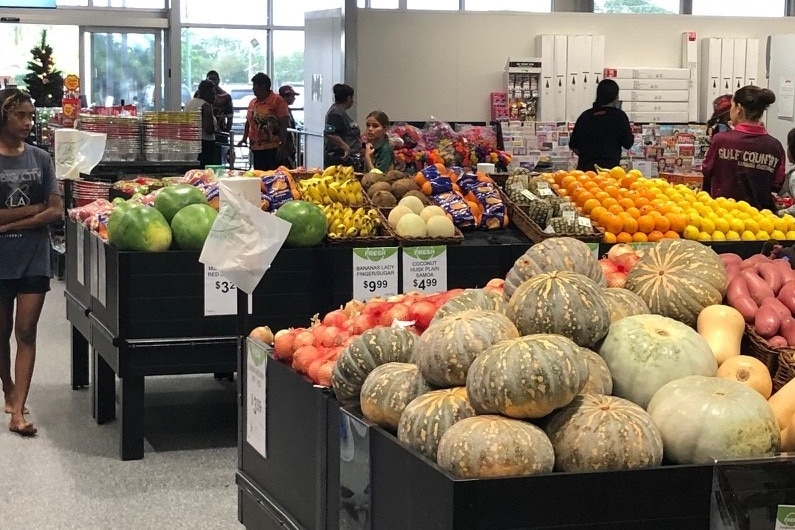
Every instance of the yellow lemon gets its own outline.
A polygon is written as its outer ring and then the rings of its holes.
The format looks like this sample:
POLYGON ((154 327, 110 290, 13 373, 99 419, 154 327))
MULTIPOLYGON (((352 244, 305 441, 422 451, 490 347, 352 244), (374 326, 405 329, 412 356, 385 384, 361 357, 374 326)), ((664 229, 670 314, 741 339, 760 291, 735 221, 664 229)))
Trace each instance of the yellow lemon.
POLYGON ((795 231, 795 217, 789 214, 785 214, 783 217, 787 224, 787 230, 790 231, 795 231))
POLYGON ((712 239, 711 235, 705 232, 700 232, 698 238, 699 241, 711 241, 712 239))
POLYGON ((701 227, 701 223, 702 219, 700 215, 698 213, 692 212, 688 215, 688 224, 693 226, 698 229, 701 227))
POLYGON ((727 236, 721 231, 715 230, 711 235, 711 239, 714 241, 725 241, 727 240, 727 236))
POLYGON ((782 241, 787 239, 786 235, 783 231, 779 230, 775 230, 770 233, 770 238, 775 240, 782 241))
POLYGON ((684 238, 691 240, 698 240, 700 232, 698 227, 692 225, 688 225, 685 229, 683 233, 684 238))
POLYGON ((745 229, 745 224, 742 219, 736 217, 732 217, 730 221, 730 229, 735 232, 742 233, 745 229))
POLYGON ((708 218, 702 218, 701 223, 701 233, 712 234, 715 230, 715 224, 712 219, 708 218))
POLYGON ((729 219, 723 217, 719 217, 714 220, 715 230, 725 233, 731 230, 731 224, 729 219))
POLYGON ((755 234, 749 230, 745 230, 741 235, 741 240, 746 241, 753 241, 757 238, 755 238, 755 234))
POLYGON ((758 220, 759 229, 766 232, 770 233, 774 231, 775 227, 774 223, 772 219, 768 217, 764 217, 758 220))
POLYGON ((770 217, 776 217, 771 210, 767 209, 763 209, 758 212, 762 215, 770 217))
POLYGON ((794 241, 795 239, 795 231, 791 231, 793 230, 786 232, 786 237, 785 239, 789 241, 794 241))
POLYGON ((719 207, 714 210, 717 215, 721 217, 726 217, 729 213, 729 212, 726 208, 722 207, 719 207))
POLYGON ((776 217, 773 221, 775 230, 783 232, 787 232, 788 228, 787 221, 783 218, 776 217))
POLYGON ((743 212, 749 212, 751 208, 750 204, 743 200, 737 202, 737 205, 739 209, 743 212))
POLYGON ((726 235, 726 240, 731 241, 736 241, 741 239, 741 238, 740 234, 736 231, 731 230, 727 232, 726 231, 725 237, 726 235))
POLYGON ((770 234, 763 230, 759 230, 755 235, 755 239, 758 241, 765 241, 770 239, 770 234))
POLYGON ((638 178, 643 178, 644 176, 640 170, 638 169, 632 169, 626 173, 627 175, 628 176, 638 178))
POLYGON ((750 218, 744 221, 745 227, 746 230, 755 233, 759 231, 760 230, 758 222, 754 219, 750 218))

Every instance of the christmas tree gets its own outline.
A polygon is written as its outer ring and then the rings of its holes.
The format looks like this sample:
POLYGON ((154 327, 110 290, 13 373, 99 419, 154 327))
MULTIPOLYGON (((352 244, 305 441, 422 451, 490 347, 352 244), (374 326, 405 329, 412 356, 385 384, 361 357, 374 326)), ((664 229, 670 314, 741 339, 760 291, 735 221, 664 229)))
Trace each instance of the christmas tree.
POLYGON ((30 72, 24 78, 28 90, 37 107, 56 107, 61 105, 63 90, 63 82, 62 73, 54 67, 54 61, 52 57, 52 47, 46 42, 47 31, 43 29, 40 44, 31 50, 33 58, 28 62, 27 66, 30 72))

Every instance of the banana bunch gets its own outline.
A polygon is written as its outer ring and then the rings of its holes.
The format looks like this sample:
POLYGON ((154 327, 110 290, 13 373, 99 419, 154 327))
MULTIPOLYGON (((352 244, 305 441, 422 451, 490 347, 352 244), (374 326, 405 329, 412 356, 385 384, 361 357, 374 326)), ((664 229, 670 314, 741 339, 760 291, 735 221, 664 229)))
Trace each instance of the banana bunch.
POLYGON ((362 237, 370 236, 375 234, 380 221, 379 215, 375 209, 361 207, 354 209, 348 206, 343 206, 340 202, 329 205, 323 205, 322 207, 327 219, 327 232, 329 237, 333 239, 339 238, 362 237))
POLYGON ((298 181, 298 186, 303 199, 320 205, 331 205, 337 203, 344 205, 364 204, 364 192, 360 182, 354 175, 353 168, 339 165, 326 168, 322 174, 298 181))

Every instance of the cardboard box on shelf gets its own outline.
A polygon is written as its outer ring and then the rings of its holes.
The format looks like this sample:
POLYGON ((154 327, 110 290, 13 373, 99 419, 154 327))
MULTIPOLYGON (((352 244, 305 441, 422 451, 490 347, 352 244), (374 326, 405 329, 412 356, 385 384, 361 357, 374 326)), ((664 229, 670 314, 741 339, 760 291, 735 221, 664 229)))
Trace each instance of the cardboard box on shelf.
POLYGON ((625 102, 629 101, 646 102, 689 102, 689 91, 685 90, 622 90, 619 94, 619 99, 625 102))
POLYGON ((618 84, 621 90, 688 90, 689 86, 689 79, 643 79, 621 78, 612 79, 618 84))
POLYGON ((627 112, 687 112, 689 109, 688 102, 653 102, 623 101, 621 109, 627 112))
POLYGON ((687 68, 646 68, 624 67, 606 67, 604 70, 604 78, 611 78, 640 79, 654 79, 658 80, 665 79, 679 79, 690 80, 690 70, 687 68))
POLYGON ((679 112, 627 112, 627 116, 631 122, 640 123, 669 123, 676 124, 680 123, 685 124, 688 120, 688 114, 687 110, 679 112))

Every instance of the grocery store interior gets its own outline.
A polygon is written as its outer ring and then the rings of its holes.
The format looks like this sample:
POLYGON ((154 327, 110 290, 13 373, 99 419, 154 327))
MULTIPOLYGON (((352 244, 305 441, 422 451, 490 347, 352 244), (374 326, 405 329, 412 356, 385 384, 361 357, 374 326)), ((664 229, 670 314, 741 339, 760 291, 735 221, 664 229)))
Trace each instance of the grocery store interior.
MULTIPOLYGON (((88 105, 134 104, 141 110, 181 110, 210 69, 220 72, 220 86, 231 94, 235 109, 231 143, 242 131, 246 107, 252 96, 250 78, 259 71, 271 75, 274 88, 289 84, 300 94, 292 108, 299 127, 306 166, 322 166, 322 132, 333 83, 346 82, 357 90, 351 115, 361 124, 373 109, 384 110, 393 122, 425 122, 434 117, 452 122, 490 122, 489 94, 503 89, 506 59, 536 55, 536 36, 547 34, 604 34, 604 63, 609 66, 682 67, 682 35, 758 40, 759 73, 765 73, 767 36, 794 32, 795 0, 405 0, 229 0, 215 4, 204 0, 57 0, 51 2, 0 0, 0 84, 23 86, 30 53, 46 30, 57 69, 79 75, 88 105)), ((64 311, 64 280, 55 278, 47 298, 39 329, 36 368, 28 405, 39 432, 35 438, 24 438, 0 428, 0 528, 63 529, 111 528, 116 529, 239 528, 239 492, 235 477, 239 461, 237 382, 211 374, 147 377, 143 459, 120 459, 121 423, 98 424, 91 412, 96 398, 90 385, 75 391, 69 381, 73 360, 70 353, 74 333, 64 311)), ((779 80, 760 78, 759 85, 777 88, 779 80)), ((249 160, 246 150, 238 152, 239 164, 249 160)))

